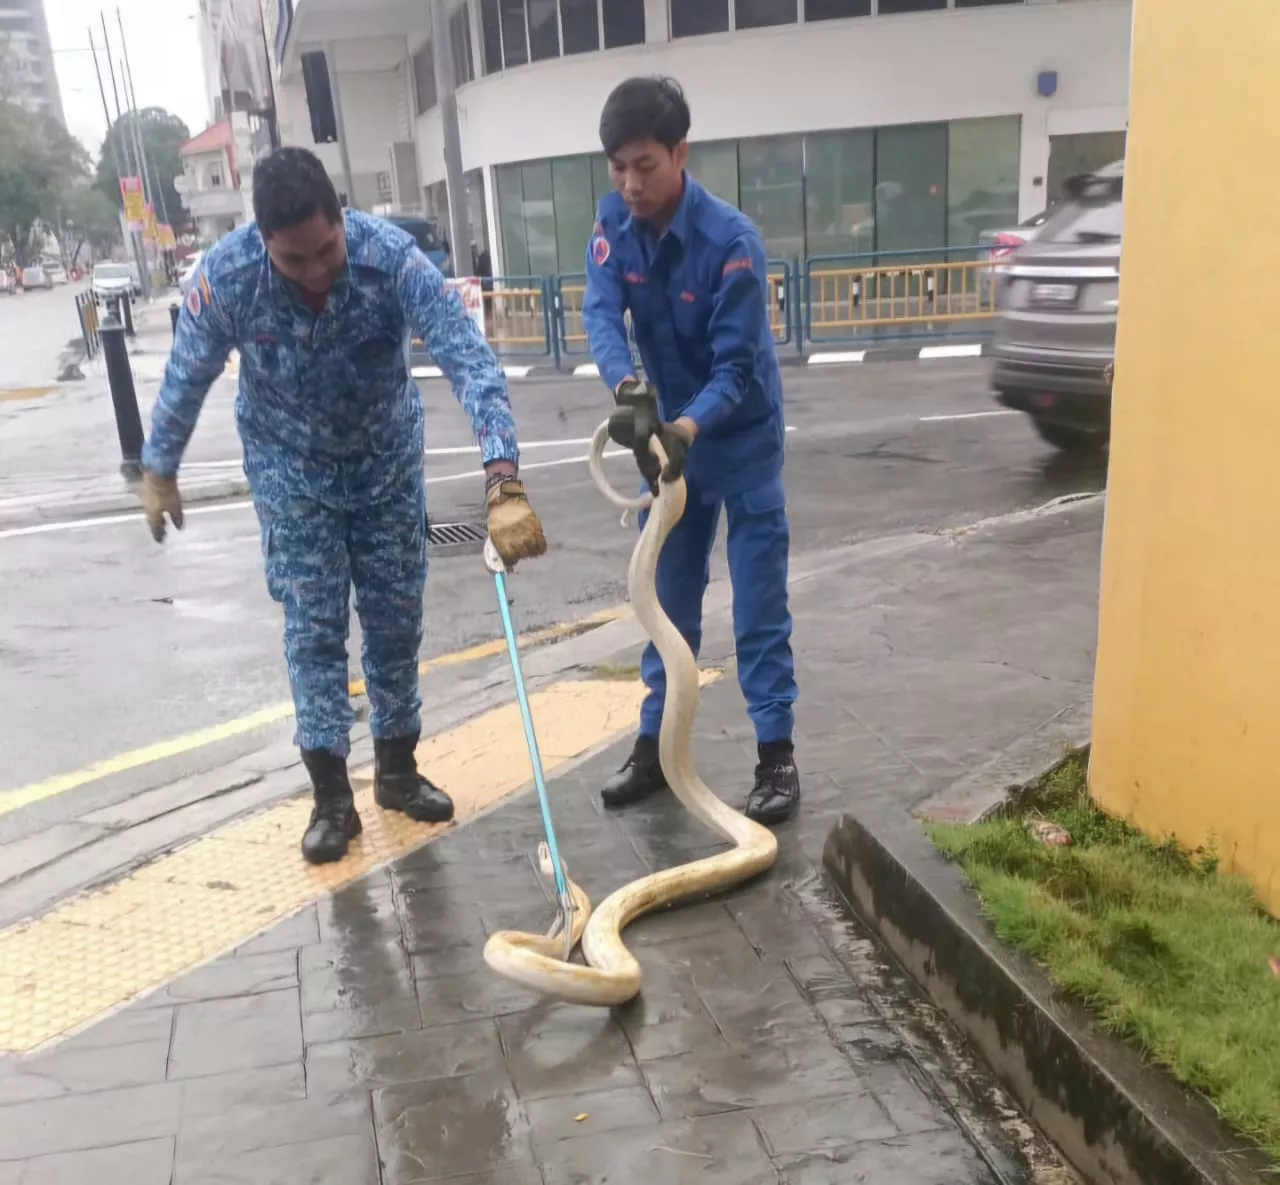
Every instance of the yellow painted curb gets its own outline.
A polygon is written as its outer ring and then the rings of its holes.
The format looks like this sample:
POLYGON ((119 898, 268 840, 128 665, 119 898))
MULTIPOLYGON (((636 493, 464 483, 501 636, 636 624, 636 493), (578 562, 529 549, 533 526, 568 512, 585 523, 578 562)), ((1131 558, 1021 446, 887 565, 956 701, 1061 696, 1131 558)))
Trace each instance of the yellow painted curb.
MULTIPOLYGON (((309 798, 298 797, 233 823, 143 867, 121 881, 63 905, 29 923, 0 932, 0 1051, 26 1053, 95 1019, 185 971, 240 944, 304 906, 444 833, 448 828, 416 824, 401 815, 378 810, 372 801, 371 770, 356 775, 357 801, 365 830, 342 863, 314 868, 301 861, 298 844, 310 814, 309 798)), ((531 783, 532 773, 517 705, 512 702, 420 744, 419 765, 453 795, 457 827, 531 783)), ((639 681, 592 680, 560 682, 530 697, 546 774, 635 727, 645 690, 639 681)), ((703 683, 717 679, 719 672, 705 672, 703 683)))
POLYGON ((36 386, 34 387, 0 389, 0 403, 33 400, 48 395, 58 388, 51 386, 36 386))

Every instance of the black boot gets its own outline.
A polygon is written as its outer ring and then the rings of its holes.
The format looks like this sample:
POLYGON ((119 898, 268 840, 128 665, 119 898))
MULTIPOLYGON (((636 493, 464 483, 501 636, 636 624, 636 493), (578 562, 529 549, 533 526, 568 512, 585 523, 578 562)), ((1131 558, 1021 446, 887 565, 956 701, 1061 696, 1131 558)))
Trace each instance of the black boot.
POLYGON ((353 791, 348 776, 346 759, 329 750, 302 750, 301 757, 313 783, 315 804, 308 827, 302 840, 302 854, 309 863, 320 864, 339 861, 345 856, 350 840, 361 834, 362 825, 355 808, 353 791))
POLYGON ((416 735, 390 739, 375 739, 375 801, 380 808, 402 812, 417 822, 437 824, 450 821, 454 815, 454 804, 449 796, 418 772, 415 753, 420 738, 416 735))
POLYGON ((781 823, 790 818, 797 808, 800 800, 800 783, 791 741, 761 743, 758 747, 759 762, 755 771, 755 784, 748 798, 745 813, 749 819, 767 825, 781 823))
POLYGON ((604 807, 612 809, 622 808, 637 803, 666 788, 667 784, 660 765, 657 739, 641 734, 637 738, 631 755, 621 769, 608 780, 602 789, 601 797, 604 807))

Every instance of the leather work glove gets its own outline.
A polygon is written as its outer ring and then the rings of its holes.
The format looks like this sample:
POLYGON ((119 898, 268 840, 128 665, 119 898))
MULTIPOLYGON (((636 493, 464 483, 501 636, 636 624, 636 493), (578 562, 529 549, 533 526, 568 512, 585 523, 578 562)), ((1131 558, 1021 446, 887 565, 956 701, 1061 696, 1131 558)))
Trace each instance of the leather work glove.
POLYGON ((620 405, 609 420, 609 436, 618 444, 632 449, 641 473, 653 494, 657 496, 659 478, 669 483, 682 477, 686 457, 693 440, 693 432, 682 422, 663 423, 644 406, 629 407, 620 405), (650 441, 653 436, 658 437, 668 457, 666 468, 662 468, 650 448, 650 441))
POLYGON ((149 529, 156 543, 163 542, 166 534, 166 514, 176 528, 182 530, 184 523, 183 507, 176 477, 164 477, 147 468, 143 475, 141 497, 149 529))
POLYGON ((545 553, 547 546, 542 524, 527 499, 522 482, 513 475, 494 485, 487 493, 489 536, 503 562, 510 568, 522 559, 533 558, 545 553))
POLYGON ((660 429, 657 393, 644 382, 628 378, 621 384, 616 393, 617 409, 609 419, 609 436, 618 444, 633 451, 639 470, 655 495, 660 469, 648 446, 649 438, 660 429))

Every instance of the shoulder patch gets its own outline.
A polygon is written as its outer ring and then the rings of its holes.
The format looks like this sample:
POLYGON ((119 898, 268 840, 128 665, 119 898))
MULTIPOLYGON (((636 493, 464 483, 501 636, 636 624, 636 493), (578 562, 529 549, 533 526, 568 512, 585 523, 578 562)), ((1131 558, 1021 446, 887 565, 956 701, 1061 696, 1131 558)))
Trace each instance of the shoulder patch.
POLYGON ((206 282, 202 276, 200 283, 192 286, 187 295, 186 306, 188 313, 194 318, 198 318, 203 311, 204 303, 202 296, 202 288, 206 286, 206 282))
POLYGON ((610 257, 611 249, 608 240, 600 232, 593 237, 591 244, 592 257, 597 266, 603 266, 610 257))
POLYGON ((727 276, 738 270, 753 270, 753 263, 750 255, 731 260, 724 265, 722 275, 727 276))

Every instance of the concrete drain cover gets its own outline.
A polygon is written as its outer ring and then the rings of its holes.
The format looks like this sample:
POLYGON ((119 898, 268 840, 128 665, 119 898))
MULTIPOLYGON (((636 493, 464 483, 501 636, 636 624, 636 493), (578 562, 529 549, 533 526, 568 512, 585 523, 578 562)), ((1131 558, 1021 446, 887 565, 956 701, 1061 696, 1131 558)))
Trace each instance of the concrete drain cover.
POLYGON ((470 523, 435 523, 428 526, 428 546, 436 554, 467 553, 482 551, 488 533, 482 528, 470 523))

